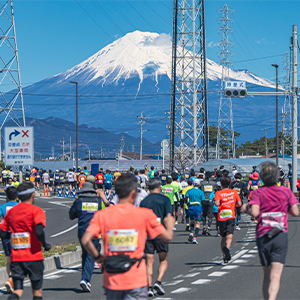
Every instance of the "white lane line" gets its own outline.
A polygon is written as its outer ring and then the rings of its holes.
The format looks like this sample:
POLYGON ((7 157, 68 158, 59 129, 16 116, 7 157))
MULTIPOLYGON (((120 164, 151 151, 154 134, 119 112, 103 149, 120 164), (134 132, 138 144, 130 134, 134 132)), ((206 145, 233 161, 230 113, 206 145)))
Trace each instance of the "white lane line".
POLYGON ((172 293, 178 293, 176 294, 187 292, 191 290, 191 288, 182 287, 182 288, 177 289, 171 292, 172 293))
POLYGON ((76 228, 77 226, 78 228, 78 224, 76 222, 76 224, 69 228, 65 230, 50 236, 50 238, 56 237, 72 230, 76 228))
POLYGON ((183 275, 181 274, 175 277, 173 277, 173 279, 184 278, 191 278, 196 276, 200 274, 200 272, 195 272, 197 273, 192 273, 185 275, 183 275))
POLYGON ((204 267, 194 268, 189 271, 190 272, 201 271, 205 271, 209 270, 213 268, 213 266, 206 266, 208 267, 204 267))
POLYGON ((176 280, 174 281, 173 281, 169 283, 162 283, 163 286, 173 286, 178 284, 184 281, 185 280, 176 280))
POLYGON ((206 279, 200 279, 191 283, 192 284, 208 284, 214 280, 206 279))
POLYGON ((70 208, 71 206, 64 204, 61 203, 48 201, 48 203, 56 205, 70 208))
POLYGON ((249 253, 258 253, 258 250, 250 250, 249 253))
POLYGON ((238 263, 236 264, 243 263, 247 263, 248 261, 249 260, 238 259, 234 261, 232 262, 234 263, 238 263))
POLYGON ((228 265, 223 267, 220 269, 229 270, 236 269, 240 266, 230 265, 228 265))
POLYGON ((44 279, 50 280, 48 279, 53 280, 63 277, 63 275, 53 275, 49 276, 46 278, 44 279))
POLYGON ((228 274, 228 272, 220 272, 216 271, 208 275, 210 277, 220 277, 226 275, 224 274, 228 274))
POLYGON ((231 258, 231 261, 233 261, 240 257, 249 251, 247 250, 249 249, 245 249, 243 250, 242 250, 231 258))
POLYGON ((246 254, 241 257, 242 259, 245 258, 249 258, 256 257, 256 255, 246 254))

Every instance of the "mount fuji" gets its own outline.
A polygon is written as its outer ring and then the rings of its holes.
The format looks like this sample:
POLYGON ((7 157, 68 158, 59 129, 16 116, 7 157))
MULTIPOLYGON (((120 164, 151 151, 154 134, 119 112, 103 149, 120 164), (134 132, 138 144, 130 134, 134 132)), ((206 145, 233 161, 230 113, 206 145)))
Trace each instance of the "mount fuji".
MULTIPOLYGON (((79 123, 91 126, 97 126, 117 134, 126 133, 138 137, 140 128, 137 117, 142 114, 149 118, 143 128, 148 131, 143 134, 146 138, 154 143, 167 137, 168 131, 166 127, 169 122, 166 112, 170 109, 171 73, 172 47, 170 35, 147 32, 136 31, 127 34, 105 47, 83 62, 64 72, 23 88, 25 114, 30 117, 46 118, 48 117, 61 118, 71 122, 75 121, 75 86, 70 81, 78 82, 79 106, 79 123)), ((275 113, 274 97, 251 97, 243 99, 232 99, 234 122, 240 124, 250 123, 270 119, 275 113)), ((222 71, 222 66, 207 58, 207 81, 208 91, 209 123, 217 125, 219 105, 219 94, 222 71)), ((246 70, 235 70, 229 69, 230 80, 246 81, 248 89, 259 91, 269 91, 275 87, 273 82, 262 78, 246 70)), ((242 133, 243 141, 253 139, 258 133, 251 134, 246 126, 235 130, 242 133)))

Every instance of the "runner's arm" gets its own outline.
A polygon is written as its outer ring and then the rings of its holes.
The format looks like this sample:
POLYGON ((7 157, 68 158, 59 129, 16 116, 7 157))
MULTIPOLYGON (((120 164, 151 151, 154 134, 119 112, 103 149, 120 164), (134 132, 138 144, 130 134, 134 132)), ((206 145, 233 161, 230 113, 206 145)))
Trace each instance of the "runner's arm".
POLYGON ((75 200, 72 206, 69 211, 69 216, 70 220, 72 220, 79 217, 78 216, 78 215, 76 207, 76 200, 75 200))
POLYGON ((36 225, 35 230, 35 231, 37 238, 42 244, 46 251, 50 250, 51 248, 51 244, 47 243, 45 239, 44 226, 40 223, 36 225))
POLYGON ((91 232, 87 231, 86 231, 83 236, 81 240, 81 242, 83 246, 90 255, 94 258, 96 262, 100 263, 102 262, 104 257, 101 255, 100 255, 98 250, 97 250, 92 242, 92 240, 94 237, 94 236, 91 232))
POLYGON ((299 209, 297 204, 292 205, 289 209, 289 214, 295 217, 297 217, 299 214, 299 209))
POLYGON ((166 228, 166 230, 161 234, 157 236, 162 240, 162 242, 166 243, 170 243, 172 241, 173 235, 173 228, 175 224, 175 220, 171 214, 169 212, 166 217, 164 219, 164 224, 166 228))
POLYGON ((10 239, 10 232, 7 232, 0 229, 0 238, 3 239, 10 239))
POLYGON ((104 190, 98 189, 95 191, 97 192, 97 196, 102 199, 105 205, 108 206, 110 205, 110 203, 107 199, 103 191, 104 190))

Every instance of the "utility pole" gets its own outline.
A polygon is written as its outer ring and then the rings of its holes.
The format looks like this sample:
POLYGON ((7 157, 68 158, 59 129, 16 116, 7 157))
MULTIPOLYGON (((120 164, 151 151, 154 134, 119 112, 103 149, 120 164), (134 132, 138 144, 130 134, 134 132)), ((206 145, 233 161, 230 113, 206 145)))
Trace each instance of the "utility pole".
POLYGON ((78 82, 72 81, 70 81, 70 83, 75 84, 76 88, 76 171, 78 168, 78 82))
POLYGON ((282 131, 282 137, 281 146, 281 150, 282 158, 284 158, 284 140, 285 130, 285 126, 284 111, 282 107, 282 125, 281 123, 282 131))
POLYGON ((88 150, 89 156, 89 161, 90 159, 90 149, 88 150))
POLYGON ((267 138, 266 127, 265 129, 265 155, 267 159, 268 157, 268 151, 267 142, 267 138))
POLYGON ((100 149, 100 159, 104 158, 103 157, 103 150, 104 150, 102 146, 100 149))
POLYGON ((143 132, 148 130, 143 130, 142 127, 143 129, 143 124, 145 124, 147 119, 149 119, 144 116, 143 117, 143 112, 141 112, 141 116, 139 117, 138 115, 137 117, 140 121, 137 122, 140 123, 141 126, 140 131, 140 160, 142 160, 142 140, 143 132))
POLYGON ((276 68, 276 164, 278 167, 278 157, 279 147, 278 130, 278 65, 276 64, 272 64, 272 66, 276 68))
POLYGON ((62 149, 63 147, 63 153, 62 160, 64 160, 64 137, 62 141, 61 141, 63 144, 62 149))
POLYGON ((297 25, 293 25, 292 49, 292 191, 296 193, 297 173, 297 146, 298 142, 297 133, 297 53, 298 49, 297 48, 297 25))
POLYGON ((120 157, 122 157, 122 152, 123 154, 125 144, 124 140, 124 136, 122 135, 121 139, 120 137, 121 141, 120 152, 120 157))
POLYGON ((51 149, 52 151, 52 156, 54 160, 54 148, 53 145, 51 149))
POLYGON ((72 158, 71 151, 72 153, 71 144, 71 135, 70 137, 70 160, 72 160, 72 158))

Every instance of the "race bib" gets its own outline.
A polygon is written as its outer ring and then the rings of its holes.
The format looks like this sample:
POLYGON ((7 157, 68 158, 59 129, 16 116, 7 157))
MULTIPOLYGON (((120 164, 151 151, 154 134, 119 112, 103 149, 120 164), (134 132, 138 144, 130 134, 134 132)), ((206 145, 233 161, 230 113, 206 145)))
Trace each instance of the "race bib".
POLYGON ((189 178, 189 174, 185 174, 185 178, 189 178))
POLYGON ((234 190, 239 194, 240 194, 241 190, 240 188, 236 188, 232 189, 234 190))
POLYGON ((82 204, 82 212, 85 213, 96 213, 94 212, 98 211, 98 203, 94 203, 84 202, 82 204))
POLYGON ((256 186, 251 186, 252 191, 253 190, 256 190, 260 187, 256 186))
POLYGON ((21 233, 12 233, 11 236, 10 241, 12 249, 16 250, 19 249, 26 249, 31 248, 30 239, 30 235, 28 232, 25 232, 21 233))
POLYGON ((134 251, 137 249, 138 243, 138 231, 135 229, 126 229, 124 230, 109 230, 108 233, 108 247, 109 251, 123 252, 134 251))
POLYGON ((12 206, 7 206, 6 209, 6 213, 7 215, 8 211, 12 209, 12 206))
POLYGON ((165 193, 172 193, 173 191, 173 189, 171 188, 165 188, 165 193))
POLYGON ((161 218, 157 218, 157 220, 161 225, 161 218))
POLYGON ((232 211, 229 209, 222 209, 224 210, 220 211, 220 219, 232 218, 232 211))
POLYGON ((285 229, 284 228, 284 220, 286 213, 280 212, 269 212, 265 213, 262 213, 262 225, 264 226, 268 226, 275 227, 281 230, 285 229))
POLYGON ((206 185, 208 186, 204 186, 204 192, 212 192, 213 190, 213 186, 211 185, 206 185))

